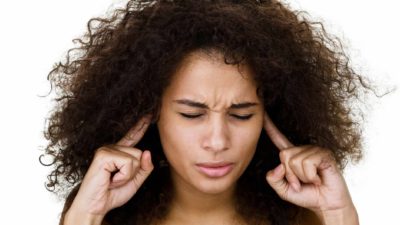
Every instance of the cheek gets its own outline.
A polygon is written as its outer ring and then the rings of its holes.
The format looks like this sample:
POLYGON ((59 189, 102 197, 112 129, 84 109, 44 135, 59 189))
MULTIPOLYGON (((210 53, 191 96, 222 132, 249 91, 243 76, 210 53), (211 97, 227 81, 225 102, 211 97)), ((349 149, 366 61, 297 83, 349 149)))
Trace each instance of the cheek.
POLYGON ((242 129, 238 129, 235 133, 235 137, 232 138, 233 143, 232 141, 233 146, 238 146, 238 150, 240 154, 244 157, 248 158, 250 157, 251 158, 254 153, 256 149, 257 145, 262 129, 262 121, 260 121, 256 120, 254 123, 249 126, 242 129))
POLYGON ((237 138, 233 138, 233 146, 238 146, 239 151, 243 153, 250 152, 248 153, 254 152, 258 142, 260 132, 239 132, 237 138))
POLYGON ((169 160, 174 161, 175 159, 179 160, 179 158, 187 158, 186 156, 189 154, 193 147, 196 140, 196 136, 192 129, 190 129, 186 126, 181 125, 178 120, 170 119, 166 119, 164 120, 160 120, 158 126, 160 137, 161 142, 164 152, 166 156, 169 160))

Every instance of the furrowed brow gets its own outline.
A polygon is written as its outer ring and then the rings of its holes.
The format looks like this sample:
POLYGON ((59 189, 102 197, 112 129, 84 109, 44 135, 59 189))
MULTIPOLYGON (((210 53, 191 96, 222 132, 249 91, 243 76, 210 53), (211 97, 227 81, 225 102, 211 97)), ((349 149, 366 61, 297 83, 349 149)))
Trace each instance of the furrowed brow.
POLYGON ((174 102, 182 105, 185 105, 198 108, 207 109, 209 108, 206 104, 199 102, 194 101, 186 99, 181 99, 177 100, 172 101, 174 102))
MULTIPOLYGON (((194 101, 186 99, 181 99, 177 100, 172 101, 179 104, 186 105, 192 107, 204 109, 209 109, 209 107, 204 103, 194 101)), ((237 109, 250 108, 250 107, 258 105, 258 103, 252 102, 241 102, 243 103, 233 104, 228 108, 231 109, 237 109)))
POLYGON ((236 109, 249 108, 253 106, 257 106, 258 104, 259 103, 251 102, 242 102, 244 103, 233 104, 228 108, 232 109, 236 109))

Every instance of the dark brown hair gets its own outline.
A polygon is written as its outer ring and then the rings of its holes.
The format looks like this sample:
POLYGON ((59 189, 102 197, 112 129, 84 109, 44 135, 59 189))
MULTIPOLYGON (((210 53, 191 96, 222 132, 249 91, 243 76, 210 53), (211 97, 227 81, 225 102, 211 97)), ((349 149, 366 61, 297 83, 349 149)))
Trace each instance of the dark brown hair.
MULTIPOLYGON (((114 143, 122 137, 133 124, 146 114, 157 114, 163 92, 181 61, 193 51, 220 52, 225 58, 225 63, 234 64, 247 63, 253 70, 259 93, 263 98, 265 108, 279 128, 295 145, 313 144, 330 149, 342 170, 349 160, 359 160, 362 155, 360 122, 353 115, 355 111, 351 104, 358 101, 361 90, 371 89, 360 75, 349 66, 349 61, 338 39, 326 33, 322 24, 308 21, 304 12, 295 11, 276 1, 236 0, 161 0, 157 1, 129 1, 126 8, 117 10, 108 18, 95 18, 89 21, 87 35, 77 40, 77 47, 69 51, 65 60, 57 64, 48 76, 57 94, 57 105, 50 117, 45 135, 49 141, 45 155, 52 156, 54 169, 48 177, 47 189, 58 193, 69 192, 71 187, 76 186, 75 190, 70 192, 64 211, 68 208, 93 158, 95 150, 101 146, 114 143)), ((278 151, 262 131, 254 158, 238 182, 237 198, 238 212, 251 224, 262 224, 264 220, 276 225, 292 224, 299 208, 280 199, 265 181, 265 173, 279 164, 278 151)), ((166 215, 170 198, 170 180, 156 126, 153 124, 138 145, 139 149, 151 149, 155 170, 133 198, 127 204, 108 213, 104 221, 110 224, 147 224, 160 220, 166 215)))

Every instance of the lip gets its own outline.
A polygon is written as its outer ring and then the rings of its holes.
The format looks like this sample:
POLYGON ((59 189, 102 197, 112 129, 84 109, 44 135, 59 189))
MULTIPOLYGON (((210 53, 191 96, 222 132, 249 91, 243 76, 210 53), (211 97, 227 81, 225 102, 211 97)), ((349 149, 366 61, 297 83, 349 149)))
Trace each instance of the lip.
POLYGON ((207 162, 205 163, 200 163, 196 164, 198 171, 209 177, 213 178, 217 178, 222 177, 226 175, 233 170, 233 163, 227 162, 207 162))

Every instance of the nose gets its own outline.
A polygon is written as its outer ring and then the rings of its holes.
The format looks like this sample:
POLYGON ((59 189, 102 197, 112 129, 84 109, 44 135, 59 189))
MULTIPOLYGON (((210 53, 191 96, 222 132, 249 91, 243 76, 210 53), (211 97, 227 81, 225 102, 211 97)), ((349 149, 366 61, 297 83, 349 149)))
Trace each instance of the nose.
POLYGON ((224 151, 230 148, 230 138, 228 126, 227 122, 224 119, 220 118, 216 118, 212 119, 210 118, 205 126, 205 131, 206 129, 205 135, 203 141, 203 149, 216 152, 224 151))

